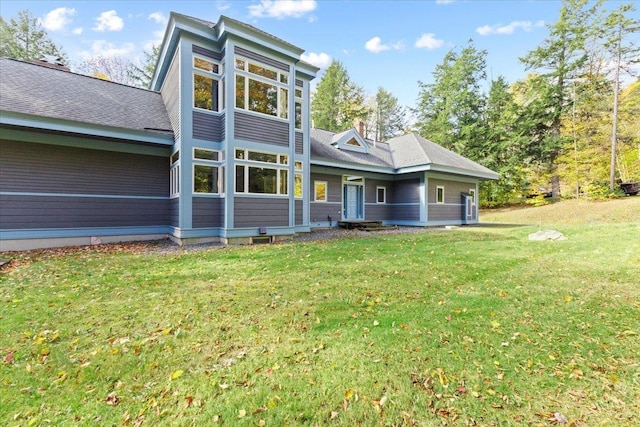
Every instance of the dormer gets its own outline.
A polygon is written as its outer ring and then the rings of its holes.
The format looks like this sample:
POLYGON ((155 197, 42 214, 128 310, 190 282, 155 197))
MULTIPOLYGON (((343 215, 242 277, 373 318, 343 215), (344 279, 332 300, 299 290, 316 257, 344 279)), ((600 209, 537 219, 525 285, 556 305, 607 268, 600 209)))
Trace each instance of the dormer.
POLYGON ((368 154, 369 152, 369 146, 359 132, 354 128, 353 128, 337 134, 335 134, 332 138, 331 146, 332 145, 339 149, 344 150, 358 152, 368 154))

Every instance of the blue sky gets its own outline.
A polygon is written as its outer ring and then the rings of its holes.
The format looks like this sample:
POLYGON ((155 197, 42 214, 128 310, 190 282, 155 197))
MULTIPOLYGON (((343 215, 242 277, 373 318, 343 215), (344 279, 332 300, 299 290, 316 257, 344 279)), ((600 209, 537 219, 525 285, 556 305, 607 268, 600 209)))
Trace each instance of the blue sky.
MULTIPOLYGON (((241 1, 218 0, 200 1, 31 1, 1 0, 0 13, 5 20, 15 17, 20 10, 28 9, 39 18, 53 40, 64 48, 73 66, 86 57, 120 55, 136 61, 144 50, 150 51, 152 44, 160 43, 170 11, 174 11, 216 22, 221 14, 246 22, 306 50, 304 59, 324 69, 334 59, 340 61, 346 68, 352 80, 373 96, 379 85, 394 94, 402 105, 414 108, 419 90, 418 81, 430 82, 434 70, 449 50, 465 46, 471 38, 477 48, 488 50, 487 71, 491 79, 501 75, 511 82, 524 78, 527 72, 517 59, 534 48, 549 34, 545 25, 556 22, 561 2, 552 0, 413 0, 409 1, 371 0, 339 1, 335 0, 241 1)), ((613 0, 611 7, 621 3, 613 0)))

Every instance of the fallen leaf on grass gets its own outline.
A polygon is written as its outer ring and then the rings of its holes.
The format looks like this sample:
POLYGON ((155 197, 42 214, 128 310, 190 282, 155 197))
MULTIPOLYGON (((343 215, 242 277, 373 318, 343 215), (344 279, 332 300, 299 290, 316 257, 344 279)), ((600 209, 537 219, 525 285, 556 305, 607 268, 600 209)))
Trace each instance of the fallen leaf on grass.
POLYGON ((184 371, 182 370, 177 370, 171 374, 171 380, 174 380, 179 378, 183 375, 184 371))
POLYGON ((112 393, 107 396, 106 401, 107 405, 113 406, 117 406, 120 402, 120 398, 115 394, 112 393))

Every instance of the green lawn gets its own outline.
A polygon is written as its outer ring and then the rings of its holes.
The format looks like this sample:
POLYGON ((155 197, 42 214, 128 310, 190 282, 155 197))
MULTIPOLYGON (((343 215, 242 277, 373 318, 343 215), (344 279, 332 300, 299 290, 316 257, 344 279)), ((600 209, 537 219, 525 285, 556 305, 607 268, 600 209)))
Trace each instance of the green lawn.
MULTIPOLYGON (((606 216, 595 221, 531 221, 533 225, 469 228, 313 242, 161 253, 156 245, 119 245, 69 250, 22 253, 0 275, 0 426, 52 425, 185 425, 269 426, 328 425, 346 426, 551 425, 566 418, 568 426, 638 426, 640 419, 640 219, 634 214, 622 225, 619 216, 606 216), (561 242, 529 242, 526 236, 542 227, 559 230, 569 238, 561 242)), ((638 212, 640 197, 623 206, 638 212)), ((487 220, 506 213, 498 211, 484 214, 487 220)))

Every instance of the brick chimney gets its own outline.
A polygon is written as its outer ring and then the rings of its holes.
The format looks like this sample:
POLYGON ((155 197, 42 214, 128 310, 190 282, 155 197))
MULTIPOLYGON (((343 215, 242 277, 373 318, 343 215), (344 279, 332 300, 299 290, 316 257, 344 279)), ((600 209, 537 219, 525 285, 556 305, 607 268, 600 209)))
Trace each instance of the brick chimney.
POLYGON ((64 64, 61 59, 52 55, 45 55, 38 60, 29 61, 34 64, 65 71, 70 71, 70 68, 65 65, 64 64))
POLYGON ((365 138, 365 124, 363 121, 359 121, 358 124, 358 131, 360 135, 364 138, 365 138))

